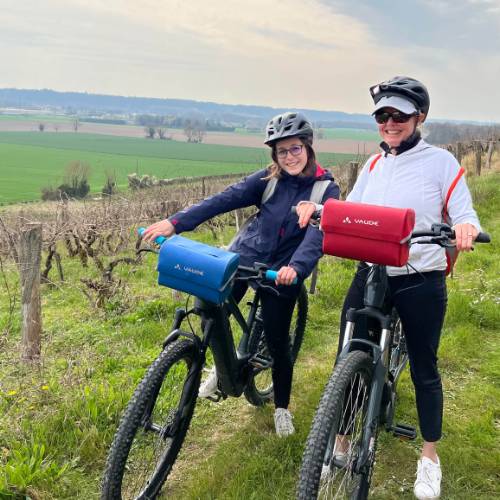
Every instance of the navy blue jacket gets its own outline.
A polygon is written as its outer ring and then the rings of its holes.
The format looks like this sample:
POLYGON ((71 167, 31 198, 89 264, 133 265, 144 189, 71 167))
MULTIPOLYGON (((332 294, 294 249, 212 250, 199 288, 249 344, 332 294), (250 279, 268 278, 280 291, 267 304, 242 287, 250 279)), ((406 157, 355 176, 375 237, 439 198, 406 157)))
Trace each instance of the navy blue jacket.
POLYGON ((192 230, 205 221, 219 214, 254 205, 260 209, 255 219, 246 227, 244 232, 232 246, 230 250, 240 254, 240 265, 253 266, 254 262, 262 262, 277 270, 288 265, 294 268, 300 280, 304 280, 312 271, 318 260, 322 255, 322 235, 318 228, 309 226, 303 229, 299 228, 297 215, 291 213, 291 207, 298 204, 300 200, 309 200, 315 180, 332 180, 325 193, 322 202, 329 198, 339 198, 339 188, 330 173, 318 166, 315 176, 292 176, 283 171, 271 198, 261 205, 262 196, 268 181, 262 179, 269 174, 266 168, 248 176, 241 181, 230 186, 223 191, 173 215, 169 220, 174 225, 177 234, 192 230))

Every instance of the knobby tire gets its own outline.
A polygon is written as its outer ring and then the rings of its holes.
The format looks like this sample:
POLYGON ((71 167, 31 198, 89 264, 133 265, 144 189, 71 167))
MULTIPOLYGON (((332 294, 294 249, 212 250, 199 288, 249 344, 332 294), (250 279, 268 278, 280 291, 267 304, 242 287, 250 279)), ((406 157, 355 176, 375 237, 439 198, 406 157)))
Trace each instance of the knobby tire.
POLYGON ((101 491, 101 500, 133 499, 151 499, 156 497, 170 472, 182 445, 194 411, 201 375, 201 368, 196 361, 198 356, 194 343, 189 340, 177 340, 167 346, 150 367, 134 393, 122 418, 109 453, 101 491), (181 398, 184 402, 181 408, 181 398))
POLYGON ((367 353, 360 351, 352 351, 338 362, 326 386, 321 399, 306 443, 297 490, 297 500, 324 499, 362 499, 367 497, 373 466, 377 433, 375 439, 369 461, 361 473, 356 473, 353 469, 358 457, 366 414, 372 376, 372 359, 367 353), (334 458, 334 446, 342 424, 349 431, 341 433, 349 437, 350 446, 346 456, 341 460, 334 458))

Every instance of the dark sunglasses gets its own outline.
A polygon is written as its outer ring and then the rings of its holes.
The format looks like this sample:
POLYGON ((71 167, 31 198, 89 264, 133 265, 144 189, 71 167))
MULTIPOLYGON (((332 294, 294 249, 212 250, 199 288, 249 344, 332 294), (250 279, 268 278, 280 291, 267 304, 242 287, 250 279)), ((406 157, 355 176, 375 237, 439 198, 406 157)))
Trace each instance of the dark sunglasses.
POLYGON ((289 152, 290 152, 292 156, 298 156, 302 152, 303 146, 304 145, 294 145, 287 149, 278 149, 276 153, 279 158, 283 159, 287 157, 288 153, 289 152))
POLYGON ((399 111, 392 112, 380 111, 376 112, 374 116, 377 123, 382 124, 387 123, 390 117, 396 123, 405 123, 409 121, 412 117, 418 115, 418 113, 406 114, 399 111))

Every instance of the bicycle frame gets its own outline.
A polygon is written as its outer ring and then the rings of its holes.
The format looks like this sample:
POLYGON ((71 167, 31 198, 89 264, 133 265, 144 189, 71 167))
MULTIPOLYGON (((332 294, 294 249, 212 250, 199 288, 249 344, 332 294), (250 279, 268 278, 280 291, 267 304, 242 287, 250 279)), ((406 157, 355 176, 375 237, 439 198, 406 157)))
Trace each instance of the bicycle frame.
MULTIPOLYGON (((352 308, 347 311, 346 318, 347 319, 342 348, 339 359, 346 355, 357 345, 368 347, 373 361, 373 373, 367 410, 367 415, 363 433, 362 444, 354 469, 355 473, 360 473, 366 464, 374 448, 377 429, 381 407, 384 385, 389 382, 389 348, 392 342, 393 328, 393 319, 392 314, 383 314, 382 311, 388 286, 386 267, 382 265, 373 265, 370 269, 365 287, 364 302, 364 308, 356 310, 352 308), (354 328, 356 321, 360 316, 368 316, 378 321, 381 329, 378 345, 370 340, 358 339, 353 339, 354 328)), ((401 371, 398 371, 392 384, 394 390, 401 371)))
POLYGON ((248 364, 250 356, 248 349, 248 342, 252 326, 255 320, 260 298, 260 291, 258 287, 253 296, 247 321, 243 316, 232 293, 224 304, 218 305, 195 297, 194 307, 188 311, 182 308, 177 309, 171 332, 166 339, 163 345, 165 347, 181 336, 186 336, 195 342, 201 355, 201 363, 205 365, 206 353, 209 346, 212 352, 217 372, 219 386, 224 396, 230 396, 239 397, 243 392, 248 380, 248 372, 244 369, 248 364), (203 333, 201 338, 196 335, 189 333, 180 330, 181 323, 190 313, 201 317, 203 328, 203 333), (229 321, 232 314, 243 332, 237 348, 236 347, 229 321))

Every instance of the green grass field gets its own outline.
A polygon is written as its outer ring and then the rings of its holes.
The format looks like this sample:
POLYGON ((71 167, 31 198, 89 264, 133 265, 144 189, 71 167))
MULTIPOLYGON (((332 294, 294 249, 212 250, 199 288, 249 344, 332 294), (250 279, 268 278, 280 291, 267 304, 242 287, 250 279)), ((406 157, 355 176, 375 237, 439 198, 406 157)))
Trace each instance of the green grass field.
MULTIPOLYGON (((92 192, 99 192, 104 184, 107 172, 115 174, 119 188, 125 188, 127 184, 127 175, 134 172, 153 175, 159 178, 172 178, 188 176, 206 176, 230 173, 249 172, 262 168, 269 163, 269 150, 265 148, 255 148, 202 144, 190 144, 185 142, 150 140, 143 138, 133 138, 79 133, 25 132, 0 132, 0 204, 39 199, 42 186, 55 186, 62 183, 66 164, 76 160, 87 162, 91 168, 90 183, 92 192)), ((353 157, 347 154, 321 153, 318 160, 325 166, 342 163, 353 157)))
POLYGON ((380 136, 376 130, 359 129, 341 128, 326 128, 322 129, 325 139, 340 139, 353 140, 358 142, 371 141, 380 142, 380 136))
MULTIPOLYGON (((68 258, 62 248, 66 282, 42 287, 43 336, 42 341, 43 363, 37 369, 19 363, 20 315, 18 274, 13 264, 4 261, 0 290, 0 305, 16 298, 14 321, 9 328, 7 307, 0 308, 0 499, 98 499, 105 458, 121 414, 135 386, 161 348, 161 344, 171 324, 175 308, 184 306, 185 300, 174 301, 170 290, 156 286, 155 255, 148 255, 141 266, 117 268, 116 273, 123 281, 119 294, 102 310, 93 310, 81 291, 81 277, 96 277, 94 268, 83 269, 77 260, 68 258)), ((272 407, 253 408, 243 399, 230 398, 218 404, 200 400, 185 444, 161 498, 197 500, 225 499, 286 500, 293 498, 304 445, 315 409, 332 367, 336 351, 340 309, 355 266, 354 262, 327 257, 321 260, 317 294, 310 296, 310 312, 304 343, 295 369, 291 407, 297 434, 282 440, 274 435, 272 407)), ((498 473, 500 442, 498 402, 500 398, 498 382, 500 374, 499 302, 500 175, 494 174, 468 181, 484 228, 492 237, 492 245, 477 246, 475 251, 460 257, 453 279, 448 279, 449 299, 447 316, 442 335, 439 360, 444 386, 445 405, 443 439, 438 448, 444 471, 442 500, 491 500, 500 496, 498 473)), ((414 442, 401 441, 381 430, 371 498, 378 500, 410 500, 421 437, 414 442)), ((416 425, 415 402, 408 369, 400 382, 397 421, 416 425)), ((188 236, 218 245, 209 232, 202 229, 188 236)))

